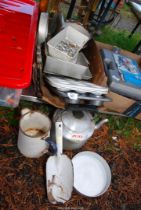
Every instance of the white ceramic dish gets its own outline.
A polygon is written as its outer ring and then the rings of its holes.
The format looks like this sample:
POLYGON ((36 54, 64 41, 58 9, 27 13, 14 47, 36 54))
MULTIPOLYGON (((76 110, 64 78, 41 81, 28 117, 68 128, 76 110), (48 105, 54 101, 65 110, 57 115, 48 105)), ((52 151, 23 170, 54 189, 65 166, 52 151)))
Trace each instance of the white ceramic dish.
POLYGON ((82 49, 89 39, 89 38, 82 33, 81 33, 77 30, 70 26, 67 27, 61 31, 51 39, 47 42, 49 55, 56 58, 71 62, 76 63, 78 54, 78 52, 82 49), (78 47, 77 51, 73 57, 71 57, 67 54, 57 49, 56 47, 62 40, 69 41, 69 42, 77 45, 78 47))
POLYGON ((88 151, 83 151, 85 152, 81 152, 74 156, 72 160, 74 171, 74 187, 76 190, 76 191, 85 196, 92 197, 96 197, 101 195, 106 192, 111 182, 111 173, 110 168, 106 161, 101 156, 96 153, 88 151))

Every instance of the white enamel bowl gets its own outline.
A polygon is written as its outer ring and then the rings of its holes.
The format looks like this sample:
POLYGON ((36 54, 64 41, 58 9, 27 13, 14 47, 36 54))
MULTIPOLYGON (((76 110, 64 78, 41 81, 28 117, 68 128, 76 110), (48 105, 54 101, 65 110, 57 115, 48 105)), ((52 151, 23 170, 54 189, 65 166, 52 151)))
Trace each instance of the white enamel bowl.
POLYGON ((111 171, 109 166, 105 159, 98 154, 93 152, 87 151, 83 151, 85 152, 81 152, 74 156, 72 160, 74 171, 74 187, 76 190, 76 191, 85 196, 92 197, 96 197, 101 195, 106 192, 110 185, 111 181, 111 171))

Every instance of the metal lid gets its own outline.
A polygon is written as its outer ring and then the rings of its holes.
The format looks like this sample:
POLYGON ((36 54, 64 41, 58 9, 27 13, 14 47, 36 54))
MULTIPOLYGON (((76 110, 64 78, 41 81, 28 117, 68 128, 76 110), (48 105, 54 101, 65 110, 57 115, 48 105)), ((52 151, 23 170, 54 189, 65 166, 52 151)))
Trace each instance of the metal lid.
POLYGON ((83 132, 90 128, 93 124, 92 119, 92 117, 90 113, 85 111, 72 111, 71 110, 63 112, 62 117, 62 121, 63 123, 69 130, 77 132, 83 132))
POLYGON ((38 4, 32 0, 1 0, 0 3, 0 86, 11 88, 23 88, 27 87, 30 83, 32 72, 33 55, 34 51, 36 34, 36 30, 38 18, 38 4))

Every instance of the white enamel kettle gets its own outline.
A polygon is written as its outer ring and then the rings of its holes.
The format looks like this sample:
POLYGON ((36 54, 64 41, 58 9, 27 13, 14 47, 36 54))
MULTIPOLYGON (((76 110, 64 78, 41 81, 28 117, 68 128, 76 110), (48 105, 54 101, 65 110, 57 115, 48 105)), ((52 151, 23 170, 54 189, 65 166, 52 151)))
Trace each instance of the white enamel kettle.
MULTIPOLYGON (((81 148, 93 134, 95 130, 99 129, 104 123, 108 122, 108 119, 105 119, 101 121, 97 124, 95 124, 92 115, 87 111, 81 111, 63 110, 57 109, 53 117, 53 125, 55 125, 55 122, 58 121, 62 121, 63 125, 63 148, 67 150, 72 150, 81 148)), ((54 132, 54 128, 52 131, 52 135, 54 132)))

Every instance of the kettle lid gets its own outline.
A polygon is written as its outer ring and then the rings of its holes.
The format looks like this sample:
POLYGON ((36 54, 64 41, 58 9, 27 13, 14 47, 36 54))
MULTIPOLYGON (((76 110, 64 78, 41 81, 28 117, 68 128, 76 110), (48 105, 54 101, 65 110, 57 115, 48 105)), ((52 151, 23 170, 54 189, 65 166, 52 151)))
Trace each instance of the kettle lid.
POLYGON ((62 121, 63 123, 69 130, 77 132, 83 132, 91 127, 93 123, 92 120, 92 116, 89 112, 83 111, 75 111, 67 110, 62 113, 62 121))

